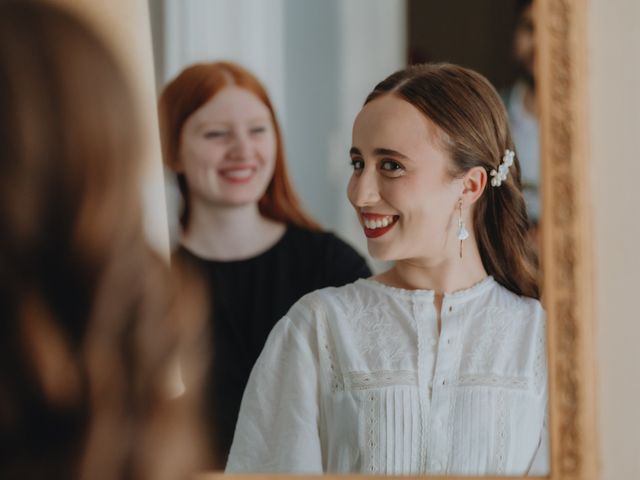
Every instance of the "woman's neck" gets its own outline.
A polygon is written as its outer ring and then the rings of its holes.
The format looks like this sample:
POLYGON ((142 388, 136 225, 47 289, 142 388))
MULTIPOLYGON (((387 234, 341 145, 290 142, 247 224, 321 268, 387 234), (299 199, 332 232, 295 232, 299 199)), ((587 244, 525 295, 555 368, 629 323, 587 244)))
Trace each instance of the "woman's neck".
POLYGON ((417 258, 400 260, 388 271, 374 278, 378 281, 395 287, 413 290, 417 289, 432 290, 439 296, 468 288, 481 281, 487 276, 476 243, 468 241, 472 238, 467 239, 462 259, 458 254, 452 254, 435 259, 431 258, 417 258))
POLYGON ((203 258, 224 261, 240 260, 254 257, 267 250, 278 242, 286 230, 286 225, 261 216, 257 203, 231 207, 212 205, 193 200, 188 229, 182 236, 180 243, 193 253, 203 258))
POLYGON ((469 242, 472 237, 466 241, 467 243, 464 253, 464 258, 451 254, 438 259, 423 258, 400 260, 388 271, 373 278, 380 282, 392 286, 412 290, 420 289, 434 291, 434 304, 437 316, 437 329, 439 334, 442 328, 442 318, 441 313, 444 295, 468 288, 486 278, 487 274, 482 264, 481 258, 475 241, 469 242))

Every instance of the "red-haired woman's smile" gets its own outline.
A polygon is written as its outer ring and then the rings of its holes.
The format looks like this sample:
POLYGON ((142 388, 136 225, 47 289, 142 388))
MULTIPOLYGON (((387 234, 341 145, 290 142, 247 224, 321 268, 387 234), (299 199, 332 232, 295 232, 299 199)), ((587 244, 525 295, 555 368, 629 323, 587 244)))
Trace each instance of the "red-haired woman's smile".
POLYGON ((239 165, 236 166, 219 169, 218 172, 221 177, 229 183, 242 184, 250 182, 255 176, 256 168, 255 166, 247 165, 239 165))

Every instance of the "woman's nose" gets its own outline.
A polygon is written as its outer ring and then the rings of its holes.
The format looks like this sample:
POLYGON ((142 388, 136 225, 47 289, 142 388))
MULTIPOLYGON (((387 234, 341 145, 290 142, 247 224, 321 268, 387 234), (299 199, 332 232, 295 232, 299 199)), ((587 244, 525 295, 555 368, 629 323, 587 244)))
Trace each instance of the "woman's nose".
POLYGON ((352 204, 357 207, 364 207, 376 204, 380 199, 378 183, 373 172, 368 172, 363 170, 358 176, 354 175, 351 180, 349 186, 349 197, 352 204))
POLYGON ((248 135, 242 132, 235 132, 233 136, 233 141, 231 151, 231 156, 236 159, 243 160, 251 155, 251 140, 248 135))

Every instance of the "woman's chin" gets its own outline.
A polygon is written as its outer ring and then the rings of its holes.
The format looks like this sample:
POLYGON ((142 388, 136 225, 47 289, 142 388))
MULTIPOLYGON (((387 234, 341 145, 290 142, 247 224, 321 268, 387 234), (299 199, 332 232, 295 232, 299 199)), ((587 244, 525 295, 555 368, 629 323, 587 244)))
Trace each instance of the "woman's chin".
POLYGON ((209 194, 200 194, 199 196, 204 203, 214 207, 227 208, 240 208, 257 204, 262 196, 253 192, 251 193, 247 193, 227 195, 220 195, 219 193, 215 195, 209 194))
POLYGON ((374 259, 378 261, 393 261, 397 260, 398 256, 394 253, 393 249, 387 246, 379 245, 372 244, 372 242, 367 242, 368 251, 370 256, 374 259))
POLYGON ((264 197, 265 191, 260 189, 252 189, 251 191, 239 192, 234 192, 221 198, 222 203, 223 203, 230 207, 241 207, 256 204, 264 197))

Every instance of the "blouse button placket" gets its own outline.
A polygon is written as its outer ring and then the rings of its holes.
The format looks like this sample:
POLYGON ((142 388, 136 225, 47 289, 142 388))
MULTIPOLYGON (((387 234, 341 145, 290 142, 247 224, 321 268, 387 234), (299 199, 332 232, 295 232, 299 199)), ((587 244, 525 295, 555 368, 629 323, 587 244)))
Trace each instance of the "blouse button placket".
POLYGON ((450 387, 456 376, 456 371, 458 364, 455 346, 456 333, 458 327, 454 313, 456 309, 455 305, 448 304, 446 298, 442 305, 441 316, 441 326, 440 340, 437 347, 436 360, 433 381, 433 387, 430 416, 429 417, 432 427, 429 431, 431 435, 429 441, 430 446, 428 464, 433 473, 443 473, 447 459, 446 447, 450 435, 448 423, 453 392, 450 387))
POLYGON ((413 308, 413 315, 415 320, 418 337, 418 383, 421 394, 420 399, 422 423, 421 446, 420 445, 421 457, 420 470, 425 471, 428 464, 429 434, 429 420, 432 407, 433 391, 432 385, 438 346, 437 325, 436 313, 432 297, 417 297, 412 298, 413 308))

